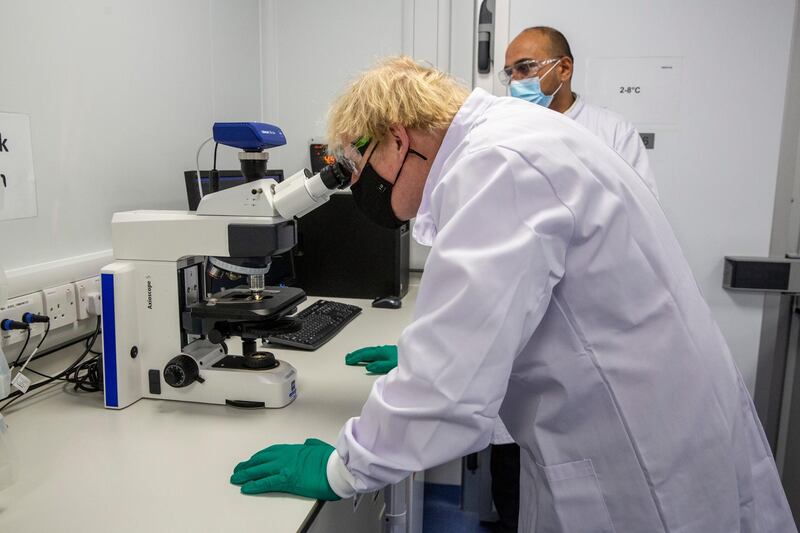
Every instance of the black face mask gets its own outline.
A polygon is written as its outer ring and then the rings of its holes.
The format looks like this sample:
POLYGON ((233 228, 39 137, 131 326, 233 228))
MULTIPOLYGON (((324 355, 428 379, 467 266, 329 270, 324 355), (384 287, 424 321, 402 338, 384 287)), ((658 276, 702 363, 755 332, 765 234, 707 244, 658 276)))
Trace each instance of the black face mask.
MULTIPOLYGON (((358 181, 350 187, 356 205, 371 221, 385 228, 396 229, 402 226, 406 222, 397 218, 391 206, 391 199, 393 184, 378 174, 370 164, 368 159, 361 172, 358 181)), ((409 148, 395 178, 395 185, 406 160, 411 153, 425 160, 428 158, 409 148)), ((372 153, 378 148, 376 146, 372 153)))

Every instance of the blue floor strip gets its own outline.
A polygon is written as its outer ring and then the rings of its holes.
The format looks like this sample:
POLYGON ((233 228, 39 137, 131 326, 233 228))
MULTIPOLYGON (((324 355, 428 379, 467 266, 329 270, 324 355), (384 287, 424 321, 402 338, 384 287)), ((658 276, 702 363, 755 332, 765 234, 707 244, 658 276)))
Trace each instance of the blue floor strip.
POLYGON ((477 513, 466 512, 460 509, 460 486, 426 483, 424 491, 423 528, 423 533, 489 533, 489 529, 480 525, 477 513))

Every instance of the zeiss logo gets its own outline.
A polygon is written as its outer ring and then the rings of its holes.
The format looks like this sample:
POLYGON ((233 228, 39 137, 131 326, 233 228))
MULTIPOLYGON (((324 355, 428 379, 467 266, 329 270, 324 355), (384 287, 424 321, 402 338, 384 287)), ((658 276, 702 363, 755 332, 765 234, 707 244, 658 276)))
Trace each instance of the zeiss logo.
POLYGON ((275 131, 267 130, 261 130, 261 133, 264 134, 272 135, 276 135, 279 134, 275 131))
POLYGON ((152 310, 152 283, 149 279, 147 282, 147 307, 152 310))

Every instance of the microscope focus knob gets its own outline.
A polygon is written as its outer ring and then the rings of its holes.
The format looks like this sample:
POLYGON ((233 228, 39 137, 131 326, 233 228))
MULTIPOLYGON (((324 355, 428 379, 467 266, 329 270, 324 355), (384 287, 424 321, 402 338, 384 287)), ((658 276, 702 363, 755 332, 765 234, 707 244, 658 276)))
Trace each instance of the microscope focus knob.
POLYGON ((164 379, 168 385, 177 388, 185 387, 196 381, 203 381, 199 376, 199 369, 195 359, 187 355, 183 354, 173 358, 169 361, 164 369, 164 379))
POLYGON ((218 329, 214 328, 209 331, 207 335, 208 340, 214 344, 222 344, 225 340, 225 335, 218 329))

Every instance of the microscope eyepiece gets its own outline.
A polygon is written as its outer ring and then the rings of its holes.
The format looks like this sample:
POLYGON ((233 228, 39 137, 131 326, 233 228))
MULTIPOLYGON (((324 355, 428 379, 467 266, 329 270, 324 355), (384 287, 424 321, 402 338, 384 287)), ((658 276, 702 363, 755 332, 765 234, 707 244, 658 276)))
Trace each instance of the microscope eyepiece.
POLYGON ((320 172, 320 176, 323 182, 328 189, 343 189, 349 186, 353 170, 352 165, 342 160, 337 160, 337 161, 323 168, 320 172))

